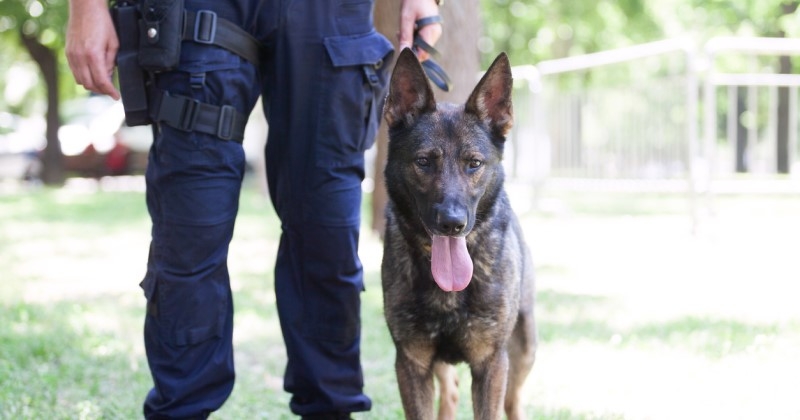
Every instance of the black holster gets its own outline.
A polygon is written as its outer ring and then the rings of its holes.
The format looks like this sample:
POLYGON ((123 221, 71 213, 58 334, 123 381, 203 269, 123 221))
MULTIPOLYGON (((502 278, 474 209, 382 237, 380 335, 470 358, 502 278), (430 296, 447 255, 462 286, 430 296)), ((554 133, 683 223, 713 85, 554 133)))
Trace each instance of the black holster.
POLYGON ((183 32, 184 6, 184 0, 141 0, 140 5, 141 17, 139 35, 139 63, 144 70, 156 72, 171 70, 178 66, 180 58, 181 44, 183 32))
POLYGON ((118 77, 127 126, 147 125, 153 122, 149 114, 148 86, 152 83, 152 73, 174 69, 179 64, 183 25, 184 5, 183 0, 118 0, 111 6, 111 13, 120 44, 117 56, 118 77))
POLYGON ((148 111, 147 85, 150 79, 139 63, 139 41, 138 32, 140 15, 138 5, 132 2, 118 1, 111 6, 111 15, 119 40, 119 48, 116 59, 119 83, 125 115, 125 121, 128 126, 146 125, 152 123, 148 111))

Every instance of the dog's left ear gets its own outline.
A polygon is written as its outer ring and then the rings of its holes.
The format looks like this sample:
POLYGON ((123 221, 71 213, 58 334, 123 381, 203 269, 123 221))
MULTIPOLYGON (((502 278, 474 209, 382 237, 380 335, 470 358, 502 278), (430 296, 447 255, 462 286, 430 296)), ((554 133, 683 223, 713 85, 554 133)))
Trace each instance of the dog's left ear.
POLYGON ((513 124, 512 88, 513 84, 509 60, 506 53, 501 53, 486 72, 466 102, 465 110, 479 117, 492 131, 496 136, 505 137, 513 124))
POLYGON ((409 125, 421 114, 436 111, 436 105, 434 96, 423 69, 416 56, 409 48, 405 48, 398 57, 390 82, 389 91, 384 107, 384 117, 390 127, 403 123, 409 125))

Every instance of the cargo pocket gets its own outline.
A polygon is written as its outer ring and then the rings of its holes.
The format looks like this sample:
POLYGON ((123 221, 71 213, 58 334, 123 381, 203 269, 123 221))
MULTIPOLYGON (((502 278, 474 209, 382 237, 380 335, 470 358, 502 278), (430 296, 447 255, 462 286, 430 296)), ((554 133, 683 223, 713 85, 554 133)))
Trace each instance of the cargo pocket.
POLYGON ((393 51, 391 43, 380 33, 374 31, 360 35, 326 37, 324 43, 330 68, 323 72, 318 114, 320 118, 320 142, 316 159, 318 166, 337 167, 349 166, 363 159, 363 152, 373 145, 377 131, 389 74, 388 69, 393 51))
MULTIPOLYGON (((146 275, 140 285, 147 300, 147 314, 149 321, 148 336, 157 337, 159 341, 175 346, 192 346, 211 339, 223 337, 227 318, 231 308, 230 294, 223 268, 209 273, 200 273, 189 268, 186 261, 182 261, 176 255, 177 244, 168 245, 162 244, 152 244, 146 275)), ((180 248, 192 252, 196 252, 195 247, 190 244, 180 248)), ((177 224, 175 228, 188 229, 177 224)))
POLYGON ((228 300, 221 291, 207 290, 202 292, 196 287, 184 283, 174 282, 166 282, 153 276, 147 276, 141 285, 147 299, 147 314, 154 323, 155 331, 150 331, 150 334, 156 334, 161 341, 176 346, 189 346, 199 344, 208 340, 223 337, 225 321, 224 317, 227 311, 228 300))

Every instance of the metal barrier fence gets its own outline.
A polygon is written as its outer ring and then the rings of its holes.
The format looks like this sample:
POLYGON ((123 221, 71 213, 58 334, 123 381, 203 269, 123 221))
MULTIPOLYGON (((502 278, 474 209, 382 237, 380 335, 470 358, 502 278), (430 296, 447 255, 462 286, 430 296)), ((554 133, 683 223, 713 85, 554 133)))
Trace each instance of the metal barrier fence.
POLYGON ((746 61, 755 56, 773 56, 800 55, 800 43, 795 40, 768 38, 713 38, 699 52, 689 40, 666 40, 615 50, 542 62, 534 66, 514 67, 516 125, 506 163, 512 178, 534 184, 572 188, 687 191, 694 197, 697 192, 713 191, 712 185, 723 185, 731 179, 749 179, 736 172, 763 175, 776 173, 779 147, 784 147, 783 160, 789 159, 788 171, 799 173, 797 92, 800 85, 800 75, 780 74, 761 63, 755 73, 722 73, 717 70, 719 57, 724 54, 739 54, 746 61), (784 119, 778 118, 778 88, 789 89, 785 101, 784 119), (776 140, 780 121, 789 139, 776 140), (741 126, 747 126, 747 136, 742 134, 741 126))
POLYGON ((800 84, 800 75, 767 73, 762 71, 757 56, 768 56, 772 57, 800 55, 800 42, 794 39, 776 38, 743 38, 721 37, 710 40, 704 48, 708 62, 708 70, 704 86, 704 146, 710 155, 718 158, 710 161, 712 165, 712 176, 723 176, 734 171, 760 174, 773 174, 780 171, 791 172, 793 164, 797 160, 798 118, 797 95, 800 84), (717 62, 729 55, 744 55, 748 57, 750 72, 722 73, 717 70, 717 62), (719 138, 718 116, 723 117, 725 137, 719 138), (785 107, 783 121, 779 117, 781 107, 785 107), (785 95, 782 102, 780 97, 781 89, 785 95), (785 134, 778 135, 782 128, 785 134))

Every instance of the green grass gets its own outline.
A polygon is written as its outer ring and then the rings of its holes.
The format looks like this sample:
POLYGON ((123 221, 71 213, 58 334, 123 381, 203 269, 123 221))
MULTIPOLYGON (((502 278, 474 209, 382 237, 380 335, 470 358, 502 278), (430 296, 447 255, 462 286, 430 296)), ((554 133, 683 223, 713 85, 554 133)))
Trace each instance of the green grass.
POLYGON ((133 394, 143 395, 149 387, 149 378, 139 359, 132 356, 134 352, 130 343, 119 339, 113 331, 96 331, 83 320, 94 311, 85 304, 71 303, 61 303, 54 305, 19 304, 3 306, 0 321, 4 325, 0 338, 0 398, 3 403, 0 409, 0 418, 23 419, 128 418, 138 411, 137 402, 129 397, 133 394))
MULTIPOLYGON (((800 374, 796 351, 800 346, 800 311, 795 254, 800 225, 795 220, 799 201, 780 197, 724 197, 714 201, 714 212, 701 220, 699 232, 692 235, 684 197, 663 195, 573 195, 551 196, 565 212, 554 214, 525 213, 522 221, 538 267, 537 314, 541 344, 536 366, 525 388, 531 419, 746 418, 799 418, 800 410, 793 402, 800 374)), ((142 192, 84 191, 63 188, 0 193, 0 263, 3 285, 0 289, 0 419, 127 419, 140 417, 142 399, 151 385, 141 339, 144 299, 138 286, 144 272, 149 234, 149 222, 142 192)), ((232 396, 214 419, 292 419, 281 380, 285 357, 274 301, 272 269, 279 231, 279 224, 267 199, 248 186, 243 195, 230 260, 236 312, 235 333, 237 383, 232 396)), ((394 373, 394 350, 383 320, 379 269, 382 246, 376 236, 364 231, 361 250, 367 289, 363 296, 363 361, 367 393, 373 400, 373 411, 356 416, 365 419, 399 419, 403 418, 394 373)), ((471 419, 468 369, 462 365, 460 419, 471 419)))

